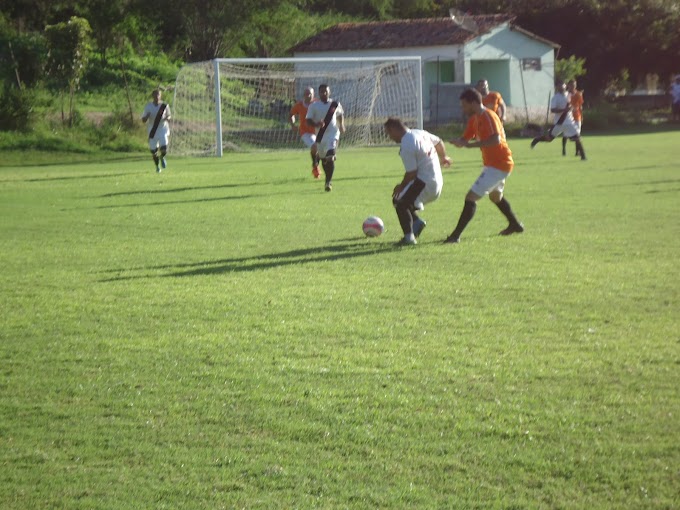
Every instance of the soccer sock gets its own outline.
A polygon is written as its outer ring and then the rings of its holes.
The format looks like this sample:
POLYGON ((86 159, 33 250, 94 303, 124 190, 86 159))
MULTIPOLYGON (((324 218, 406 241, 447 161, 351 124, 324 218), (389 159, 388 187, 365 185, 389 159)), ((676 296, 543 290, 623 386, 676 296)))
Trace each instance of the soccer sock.
POLYGON ((326 178, 326 183, 330 183, 332 179, 335 167, 335 163, 333 160, 329 161, 323 159, 322 164, 326 178))
POLYGON ((459 238, 462 233, 466 227, 473 217, 476 211, 476 202, 466 200, 457 225, 450 237, 459 238))
POLYGON ((312 165, 313 167, 317 167, 318 165, 318 161, 315 155, 312 155, 310 152, 310 156, 312 161, 312 165))
POLYGON ((496 203, 496 204, 499 209, 504 215, 508 220, 511 225, 519 225, 519 222, 511 208, 511 206, 504 196, 500 201, 496 203))
POLYGON ((574 143, 576 143, 576 149, 578 153, 579 153, 582 159, 586 159, 586 157, 584 149, 582 144, 580 140, 578 140, 574 143))
POLYGON ((566 155, 566 151, 567 139, 568 138, 564 137, 562 139, 562 154, 565 155, 566 155))
POLYGON ((153 153, 152 154, 153 160, 156 166, 158 166, 160 160, 157 153, 155 152, 153 153))

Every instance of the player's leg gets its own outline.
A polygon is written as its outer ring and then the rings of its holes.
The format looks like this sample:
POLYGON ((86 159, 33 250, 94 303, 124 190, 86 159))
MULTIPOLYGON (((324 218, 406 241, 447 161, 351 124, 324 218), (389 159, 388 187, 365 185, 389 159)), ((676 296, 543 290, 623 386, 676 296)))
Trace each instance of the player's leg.
POLYGON ((568 139, 568 138, 563 136, 562 139, 562 155, 565 156, 566 156, 566 147, 568 139))
POLYGON ((558 136, 562 133, 561 125, 557 124, 551 128, 548 132, 543 135, 534 138, 531 143, 532 150, 538 143, 543 142, 551 142, 558 136))
POLYGON ((161 166, 164 170, 167 166, 167 165, 165 157, 167 153, 167 145, 164 145, 160 147, 160 160, 161 166))
POLYGON ((310 155, 312 163, 312 174, 315 179, 319 179, 320 175, 318 167, 319 163, 318 152, 315 144, 316 140, 316 135, 312 133, 306 133, 302 135, 301 140, 306 147, 310 150, 310 155))
POLYGON ((575 142, 577 154, 580 155, 582 161, 587 159, 583 146, 580 136, 576 136, 571 139, 575 142))
POLYGON ((157 172, 160 172, 160 160, 158 154, 158 143, 156 139, 155 138, 153 139, 149 139, 149 147, 157 172))
POLYGON ((522 223, 517 219, 512 209, 510 204, 504 196, 503 194, 504 186, 504 180, 493 190, 489 194, 490 200, 494 203, 509 222, 508 227, 500 232, 499 235, 507 236, 516 233, 522 233, 524 230, 522 223))
POLYGON ((324 139, 319 143, 317 144, 318 154, 323 154, 322 165, 325 175, 325 191, 330 192, 332 189, 332 180, 335 169, 336 151, 338 140, 334 139, 328 140, 324 139))
POLYGON ((445 241, 445 243, 458 243, 463 232, 476 213, 477 201, 485 195, 498 188, 507 176, 507 172, 503 172, 495 168, 491 167, 485 166, 480 175, 468 192, 465 198, 464 208, 459 218, 458 223, 451 235, 445 241))
POLYGON ((404 236, 399 244, 416 244, 416 237, 414 233, 414 213, 418 208, 415 203, 425 187, 425 183, 416 178, 407 185, 400 195, 393 200, 393 202, 404 236))

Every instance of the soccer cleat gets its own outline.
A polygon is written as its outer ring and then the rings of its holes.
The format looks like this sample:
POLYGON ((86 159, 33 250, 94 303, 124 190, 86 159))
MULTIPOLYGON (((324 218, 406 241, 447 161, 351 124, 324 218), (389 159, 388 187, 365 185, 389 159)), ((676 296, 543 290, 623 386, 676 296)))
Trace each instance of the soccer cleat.
POLYGON ((328 181, 325 185, 325 191, 327 192, 331 192, 332 190, 332 184, 329 182, 328 181))
POLYGON ((157 173, 161 173, 161 169, 157 164, 156 166, 156 171, 157 173))
POLYGON ((409 238, 405 237, 400 240, 400 241, 396 243, 396 246, 412 246, 417 244, 417 240, 414 238, 409 238))
POLYGON ((447 237, 444 241, 445 244, 456 244, 460 243, 460 238, 451 234, 451 235, 447 237))
POLYGON ((165 159, 164 156, 161 160, 161 166, 164 170, 167 166, 167 164, 165 159))
POLYGON ((537 137, 533 139, 531 143, 531 149, 533 149, 540 141, 541 140, 537 137))
POLYGON ((511 235, 515 233, 520 233, 524 232, 524 229, 522 224, 520 223, 516 223, 518 224, 511 224, 505 229, 498 233, 500 234, 498 235, 505 236, 511 235))
POLYGON ((312 174, 315 180, 320 178, 320 173, 318 167, 319 166, 314 166, 312 170, 312 174))
POLYGON ((425 221, 421 219, 417 219, 413 224, 413 232, 415 237, 418 238, 424 229, 427 225, 425 221))

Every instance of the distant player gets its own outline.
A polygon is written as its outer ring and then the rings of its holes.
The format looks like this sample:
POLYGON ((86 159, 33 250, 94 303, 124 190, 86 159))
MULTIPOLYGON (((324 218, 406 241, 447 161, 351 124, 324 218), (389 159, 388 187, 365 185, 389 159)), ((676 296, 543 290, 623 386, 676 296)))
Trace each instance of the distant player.
POLYGON ((312 160, 312 174, 315 179, 319 179, 320 175, 318 167, 318 161, 315 155, 311 153, 311 148, 314 144, 316 140, 316 129, 307 123, 306 118, 309 106, 314 100, 314 89, 308 86, 304 91, 302 100, 298 101, 291 109, 289 115, 289 122, 293 130, 299 129, 300 138, 303 144, 309 149, 312 160), (296 128, 296 118, 299 122, 299 128, 296 128))
POLYGON ((147 124, 147 128, 149 141, 149 146, 157 172, 161 173, 161 168, 165 169, 167 165, 165 158, 169 141, 170 130, 168 121, 171 117, 169 106, 161 101, 162 97, 161 91, 157 89, 152 92, 152 101, 147 104, 140 119, 147 124), (160 157, 158 153, 160 147, 160 157))
MULTIPOLYGON (((568 81, 567 86, 567 91, 569 99, 569 102, 571 106, 575 124, 580 136, 581 132, 583 115, 582 113, 584 100, 583 97, 583 91, 579 91, 577 88, 577 81, 574 79, 568 81)), ((568 138, 563 133, 562 138, 562 155, 566 157, 566 146, 568 138)), ((577 146, 575 156, 581 156, 577 146)))
POLYGON ((477 83, 475 87, 480 93, 482 96, 482 104, 487 108, 494 111, 497 115, 503 124, 506 120, 506 106, 500 93, 495 91, 490 91, 488 81, 485 79, 480 79, 477 83))
POLYGON ((673 83, 670 88, 670 91, 672 99, 671 114, 671 120, 676 121, 680 121, 680 75, 676 75, 673 83))
POLYGON ((320 84, 319 89, 319 100, 311 103, 306 116, 307 124, 317 129, 316 140, 311 149, 313 155, 321 161, 325 176, 325 191, 330 192, 332 188, 332 180, 335 168, 336 153, 340 136, 345 130, 343 109, 339 102, 330 98, 330 87, 326 84, 320 84))
POLYGON ((416 239, 425 227, 427 222, 418 217, 417 211, 424 209, 424 204, 434 201, 440 196, 443 185, 443 180, 440 163, 447 167, 451 164, 451 160, 447 155, 443 141, 438 137, 424 130, 408 129, 399 118, 391 117, 384 124, 387 135, 394 141, 400 144, 400 155, 406 172, 402 181, 394 188, 392 198, 404 235, 398 245, 413 245, 417 243, 416 239))
POLYGON ((503 195, 505 183, 513 168, 514 164, 511 152, 507 143, 503 126, 498 117, 494 112, 483 106, 481 93, 474 89, 466 89, 460 96, 460 101, 463 112, 470 117, 463 136, 450 142, 458 147, 473 148, 477 147, 481 148, 483 164, 482 172, 465 197, 464 207, 454 230, 444 243, 459 243, 461 234, 475 214, 476 210, 476 204, 484 195, 488 194, 490 199, 509 221, 509 226, 498 234, 505 236, 524 232, 523 226, 518 220, 513 212, 509 203, 503 195))
POLYGON ((554 114, 554 126, 544 135, 534 138, 531 143, 532 150, 539 142, 551 142, 558 136, 562 134, 576 143, 576 148, 580 155, 582 160, 586 160, 585 152, 580 137, 579 130, 575 122, 564 82, 558 79, 555 84, 555 94, 551 100, 550 106, 551 110, 554 114))

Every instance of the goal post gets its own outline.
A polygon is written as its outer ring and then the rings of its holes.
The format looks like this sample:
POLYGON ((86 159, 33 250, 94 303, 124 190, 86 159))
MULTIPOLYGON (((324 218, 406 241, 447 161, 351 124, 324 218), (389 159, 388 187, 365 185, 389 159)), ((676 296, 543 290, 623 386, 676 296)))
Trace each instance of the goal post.
POLYGON ((298 133, 290 128, 288 114, 293 104, 300 99, 305 88, 312 87, 318 92, 318 85, 328 83, 333 98, 339 101, 344 110, 346 131, 341 140, 342 147, 360 147, 385 145, 391 142, 384 133, 383 125, 387 116, 398 116, 409 126, 423 128, 421 57, 355 58, 218 59, 184 65, 177 75, 172 106, 173 122, 170 150, 173 154, 200 156, 222 156, 223 151, 248 151, 272 149, 297 149, 301 147, 298 133))

